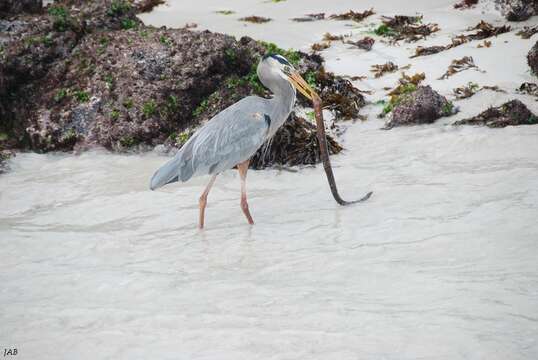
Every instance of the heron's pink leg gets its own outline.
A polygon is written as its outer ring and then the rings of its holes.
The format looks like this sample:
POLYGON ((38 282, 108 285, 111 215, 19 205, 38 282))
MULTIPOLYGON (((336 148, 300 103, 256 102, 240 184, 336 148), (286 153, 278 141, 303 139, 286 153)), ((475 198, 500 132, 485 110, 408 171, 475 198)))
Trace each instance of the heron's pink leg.
POLYGON ((254 222, 250 213, 247 201, 246 188, 246 177, 248 169, 249 160, 241 163, 237 165, 238 170, 240 175, 241 183, 241 208, 247 219, 248 223, 252 225, 254 222))
POLYGON ((216 174, 211 177, 211 179, 209 183, 202 194, 199 199, 199 227, 201 230, 204 226, 204 219, 205 209, 207 202, 207 197, 211 188, 213 185, 216 179, 217 174, 216 174))

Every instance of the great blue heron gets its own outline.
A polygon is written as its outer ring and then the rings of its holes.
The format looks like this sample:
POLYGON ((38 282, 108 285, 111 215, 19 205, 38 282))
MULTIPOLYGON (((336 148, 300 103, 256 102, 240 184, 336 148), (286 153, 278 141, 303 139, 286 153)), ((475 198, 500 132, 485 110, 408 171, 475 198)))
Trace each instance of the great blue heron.
MULTIPOLYGON (((287 119, 294 105, 296 97, 296 89, 313 102, 315 106, 321 155, 333 195, 338 203, 342 205, 350 204, 339 198, 329 162, 319 97, 285 58, 281 55, 269 54, 264 56, 258 65, 257 72, 260 81, 273 92, 274 96, 269 99, 253 96, 246 97, 217 114, 195 133, 181 148, 173 158, 155 172, 151 180, 150 189, 154 190, 167 184, 179 181, 185 182, 194 176, 211 175, 211 179, 199 199, 199 227, 203 229, 205 209, 209 192, 218 174, 237 165, 241 181, 241 208, 250 225, 254 223, 248 207, 246 189, 246 176, 250 159, 263 144, 274 135, 287 119)), ((369 193, 359 201, 367 199, 371 193, 369 193)))

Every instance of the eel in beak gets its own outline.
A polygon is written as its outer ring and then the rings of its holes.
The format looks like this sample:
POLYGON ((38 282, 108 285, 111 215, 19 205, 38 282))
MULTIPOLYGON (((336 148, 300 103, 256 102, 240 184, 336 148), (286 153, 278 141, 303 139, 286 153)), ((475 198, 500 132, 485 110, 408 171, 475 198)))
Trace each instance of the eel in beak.
POLYGON ((344 206, 364 201, 369 199, 373 192, 369 192, 364 196, 358 200, 346 201, 341 198, 338 192, 334 176, 330 162, 325 131, 322 109, 322 101, 320 97, 297 72, 293 71, 289 76, 291 82, 298 91, 313 102, 317 129, 317 136, 320 148, 320 154, 331 192, 334 198, 338 204, 344 206))

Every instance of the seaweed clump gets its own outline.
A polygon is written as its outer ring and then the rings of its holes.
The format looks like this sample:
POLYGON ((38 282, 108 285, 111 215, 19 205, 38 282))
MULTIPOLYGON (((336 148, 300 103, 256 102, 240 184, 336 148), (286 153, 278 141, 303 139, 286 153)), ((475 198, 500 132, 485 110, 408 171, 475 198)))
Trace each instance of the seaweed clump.
POLYGON ((424 47, 420 46, 415 49, 415 53, 412 58, 421 56, 425 56, 434 54, 460 46, 470 41, 487 39, 510 31, 512 27, 505 25, 496 27, 482 20, 482 21, 475 26, 466 30, 469 31, 477 31, 466 35, 464 34, 452 38, 451 43, 445 46, 436 46, 424 47))
POLYGON ((353 45, 360 49, 367 50, 365 51, 370 51, 375 43, 374 39, 370 37, 364 37, 364 38, 354 42, 355 41, 346 41, 346 45, 347 44, 353 45))
POLYGON ((482 20, 475 26, 468 29, 470 31, 477 30, 476 32, 468 35, 467 38, 471 40, 481 40, 502 34, 510 31, 511 29, 510 25, 505 25, 496 27, 482 20))
POLYGON ((456 98, 456 99, 460 100, 464 99, 469 98, 475 95, 480 89, 479 85, 475 83, 470 82, 465 86, 463 86, 453 89, 453 92, 456 98))
POLYGON ((351 20, 356 22, 360 22, 366 18, 370 16, 375 14, 374 10, 373 9, 369 9, 362 12, 356 12, 352 10, 350 10, 346 13, 338 14, 334 14, 329 17, 330 19, 341 20, 351 20))
POLYGON ((477 83, 470 82, 466 85, 453 89, 453 92, 457 100, 460 100, 472 97, 477 93, 484 90, 488 90, 498 92, 506 92, 502 90, 497 86, 484 86, 480 87, 477 83))
POLYGON ((394 72, 398 70, 398 65, 394 64, 394 63, 389 61, 387 63, 379 65, 372 65, 370 71, 374 73, 375 77, 375 78, 379 78, 383 76, 385 74, 394 72))
POLYGON ((435 32, 439 31, 440 29, 437 24, 432 23, 422 24, 423 16, 409 16, 397 15, 393 17, 383 17, 381 25, 375 29, 375 33, 380 36, 391 38, 393 42, 404 40, 407 42, 415 42, 425 38, 435 32))
POLYGON ((475 64, 473 58, 469 56, 465 56, 464 58, 458 59, 453 60, 449 66, 448 69, 439 79, 440 80, 446 79, 456 74, 465 70, 472 69, 478 71, 482 71, 475 64))
POLYGON ((260 23, 265 23, 271 21, 272 19, 264 17, 258 16, 248 16, 238 19, 241 21, 259 24, 260 23))
MULTIPOLYGON (((302 165, 313 165, 321 161, 318 139, 316 133, 316 126, 307 120, 292 113, 286 122, 269 142, 260 148, 250 161, 250 167, 256 169, 261 169, 276 164, 291 166, 302 165), (272 146, 272 144, 278 144, 278 146, 272 146)), ((327 141, 328 149, 330 154, 337 154, 343 149, 331 136, 327 136, 327 141)))
POLYGON ((461 0, 461 1, 455 4, 454 3, 454 8, 457 9, 467 9, 472 7, 477 4, 478 4, 478 0, 461 0))
POLYGON ((315 81, 321 89, 319 94, 322 99, 324 108, 333 111, 335 116, 335 120, 343 119, 344 120, 348 120, 358 118, 360 109, 366 104, 364 97, 359 89, 355 88, 349 80, 336 76, 332 73, 326 72, 322 66, 315 75, 315 81))
POLYGON ((322 42, 320 43, 315 43, 311 45, 311 49, 316 52, 319 51, 325 50, 331 46, 330 42, 322 42))
POLYGON ((295 18, 291 19, 292 21, 299 22, 309 22, 323 20, 325 19, 325 13, 315 13, 313 14, 308 14, 303 17, 295 18))
POLYGON ((484 125, 493 128, 500 128, 508 126, 527 125, 533 125, 538 124, 538 117, 534 114, 519 100, 512 100, 498 107, 492 107, 473 117, 455 122, 453 125, 484 125))

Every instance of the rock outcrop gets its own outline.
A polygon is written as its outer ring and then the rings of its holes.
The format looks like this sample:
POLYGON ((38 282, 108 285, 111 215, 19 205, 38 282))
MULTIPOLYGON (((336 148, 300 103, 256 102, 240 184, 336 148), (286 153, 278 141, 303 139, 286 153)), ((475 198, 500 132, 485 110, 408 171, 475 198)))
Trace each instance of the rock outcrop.
POLYGON ((419 86, 415 91, 410 93, 401 95, 393 109, 389 120, 386 125, 388 129, 399 126, 415 125, 432 123, 436 120, 443 116, 447 116, 453 114, 453 104, 444 97, 435 91, 429 86, 419 86))
MULTIPOLYGON (((177 29, 147 27, 136 18, 138 8, 123 0, 101 0, 89 2, 80 0, 60 0, 38 14, 19 14, 0 21, 0 119, 0 133, 6 138, 3 147, 41 151, 68 150, 99 146, 115 151, 150 148, 159 144, 180 147, 198 126, 242 97, 253 94, 267 96, 268 92, 257 79, 256 65, 265 52, 280 52, 289 58, 304 76, 320 93, 326 106, 332 110, 337 118, 356 118, 365 101, 360 93, 349 81, 324 71, 321 57, 277 48, 274 44, 258 42, 246 37, 238 41, 228 35, 177 29)), ((314 154, 305 154, 287 142, 284 147, 298 159, 319 158, 314 154)), ((301 128, 296 133, 306 135, 314 131, 303 121, 294 120, 290 124, 301 128)), ((269 152, 280 153, 280 142, 274 138, 269 152)), ((275 155, 264 159, 287 159, 287 163, 301 163, 288 157, 275 155)), ((270 161, 263 160, 263 165, 271 165, 270 161)))

